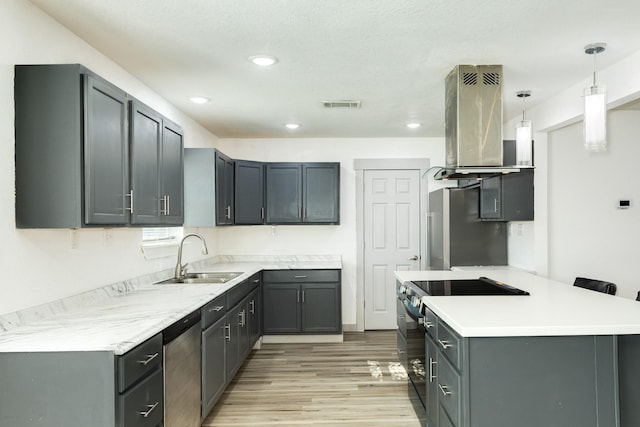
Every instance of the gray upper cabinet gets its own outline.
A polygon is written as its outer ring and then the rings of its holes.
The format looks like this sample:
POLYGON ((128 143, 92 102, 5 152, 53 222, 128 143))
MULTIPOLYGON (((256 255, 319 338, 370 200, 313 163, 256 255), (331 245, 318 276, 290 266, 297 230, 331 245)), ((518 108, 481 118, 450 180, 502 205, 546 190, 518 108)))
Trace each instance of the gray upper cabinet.
POLYGON ((131 117, 130 121, 131 171, 131 198, 132 224, 141 225, 179 225, 183 223, 183 141, 181 129, 147 106, 134 99, 130 106, 131 117))
POLYGON ((303 222, 310 223, 330 223, 335 224, 339 223, 339 191, 340 187, 339 176, 339 163, 315 163, 313 164, 303 164, 303 222))
POLYGON ((19 65, 15 67, 16 197, 16 226, 20 228, 77 228, 90 225, 125 225, 129 220, 126 197, 129 192, 127 106, 126 94, 78 64, 62 65, 19 65))
POLYGON ((234 223, 238 225, 254 225, 263 224, 264 220, 264 167, 263 163, 243 160, 235 160, 234 199, 235 204, 234 223))
POLYGON ((297 223, 320 224, 339 224, 339 163, 271 163, 266 165, 266 191, 267 209, 266 222, 272 224, 293 224, 297 223))
POLYGON ((480 217, 484 220, 513 221, 529 221, 534 219, 534 169, 524 169, 520 172, 494 177, 483 180, 480 185, 480 217))
POLYGON ((294 163, 271 163, 266 165, 266 192, 267 206, 266 223, 273 224, 301 223, 302 218, 302 165, 294 163))
POLYGON ((91 226, 182 224, 182 132, 178 126, 169 124, 173 134, 168 134, 164 126, 168 121, 149 108, 133 102, 129 116, 129 98, 126 93, 78 64, 55 64, 51 65, 16 65, 15 70, 16 164, 16 226, 20 228, 76 228, 91 226), (163 216, 158 207, 164 195, 170 193, 174 212, 163 216))
POLYGON ((215 155, 215 195, 216 225, 232 225, 234 222, 234 160, 216 150, 215 155))

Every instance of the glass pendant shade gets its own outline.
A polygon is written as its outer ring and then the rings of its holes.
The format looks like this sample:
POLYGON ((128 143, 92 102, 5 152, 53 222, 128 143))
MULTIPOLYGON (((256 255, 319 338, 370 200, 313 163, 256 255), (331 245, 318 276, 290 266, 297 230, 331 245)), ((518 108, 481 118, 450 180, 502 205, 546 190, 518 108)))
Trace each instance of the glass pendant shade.
POLYGON ((606 150, 606 115, 607 111, 606 102, 606 88, 594 85, 589 88, 585 89, 584 103, 584 139, 585 149, 592 151, 601 151, 606 150))
POLYGON ((532 149, 532 125, 530 120, 522 120, 516 124, 516 165, 523 166, 532 166, 533 162, 532 149))

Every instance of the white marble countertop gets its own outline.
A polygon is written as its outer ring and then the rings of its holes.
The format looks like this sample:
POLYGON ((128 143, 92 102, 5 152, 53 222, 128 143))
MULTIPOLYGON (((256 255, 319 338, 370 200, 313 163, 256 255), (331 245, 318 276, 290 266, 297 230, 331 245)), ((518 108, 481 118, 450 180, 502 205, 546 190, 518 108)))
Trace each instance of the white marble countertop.
POLYGON ((0 332, 0 352, 86 351, 111 351, 118 355, 125 353, 191 312, 198 309, 219 295, 261 270, 298 269, 341 269, 340 258, 302 260, 295 257, 275 259, 264 258, 253 261, 237 257, 226 262, 212 264, 196 263, 197 271, 225 271, 244 272, 240 276, 224 284, 185 284, 155 285, 151 282, 137 285, 132 289, 115 295, 71 307, 47 318, 34 320, 4 332, 0 332))
POLYGON ((529 292, 530 296, 425 296, 422 302, 463 337, 518 336, 610 335, 640 334, 640 302, 580 288, 567 284, 547 279, 516 269, 504 268, 455 271, 399 271, 394 274, 399 281, 464 279, 487 277, 529 292))

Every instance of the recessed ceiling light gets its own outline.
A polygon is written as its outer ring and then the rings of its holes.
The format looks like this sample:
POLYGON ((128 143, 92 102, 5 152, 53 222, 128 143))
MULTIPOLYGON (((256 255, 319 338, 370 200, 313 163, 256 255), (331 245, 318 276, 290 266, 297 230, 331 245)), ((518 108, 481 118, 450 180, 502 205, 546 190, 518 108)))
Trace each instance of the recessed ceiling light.
POLYGON ((205 97, 198 96, 194 96, 189 98, 191 102, 198 104, 204 104, 210 101, 210 99, 205 97))
POLYGON ((422 126, 422 124, 421 123, 411 122, 412 123, 407 123, 406 126, 411 129, 416 129, 422 126))
POLYGON ((267 67, 265 66, 270 66, 275 64, 279 61, 276 57, 267 55, 255 55, 257 56, 253 56, 249 57, 249 60, 256 65, 262 66, 267 67))
POLYGON ((285 127, 292 130, 297 129, 301 127, 301 125, 296 123, 289 123, 285 124, 285 127))

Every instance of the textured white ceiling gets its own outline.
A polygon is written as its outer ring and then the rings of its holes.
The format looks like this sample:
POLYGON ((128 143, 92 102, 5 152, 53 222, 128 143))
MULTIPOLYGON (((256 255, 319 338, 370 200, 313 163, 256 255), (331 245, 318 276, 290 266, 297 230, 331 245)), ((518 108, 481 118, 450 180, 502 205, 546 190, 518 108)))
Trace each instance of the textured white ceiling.
POLYGON ((444 132, 444 78, 456 64, 502 64, 504 68, 504 119, 521 115, 522 101, 514 95, 520 90, 533 90, 526 104, 531 106, 592 75, 593 59, 582 52, 586 44, 605 41, 609 48, 598 57, 598 68, 604 68, 640 49, 640 0, 202 0, 30 0, 32 2, 195 119, 218 137, 359 137, 442 136, 444 132), (362 108, 355 110, 323 110, 321 100, 353 99, 362 100, 362 108), (261 52, 279 57, 279 64, 269 69, 258 68, 246 59, 261 52), (212 102, 198 107, 187 100, 192 94, 210 97, 212 102), (293 132, 283 127, 284 122, 300 122, 303 127, 293 132), (423 123, 424 127, 412 131, 403 126, 411 120, 423 123))

